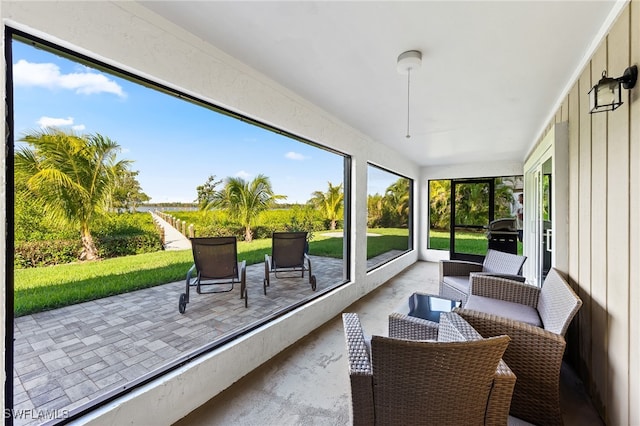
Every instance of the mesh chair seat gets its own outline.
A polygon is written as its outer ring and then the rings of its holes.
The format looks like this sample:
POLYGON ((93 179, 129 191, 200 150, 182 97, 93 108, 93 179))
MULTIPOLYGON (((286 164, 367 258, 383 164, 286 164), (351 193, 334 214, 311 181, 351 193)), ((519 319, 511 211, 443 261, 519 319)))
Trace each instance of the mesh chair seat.
POLYGON ((308 272, 309 282, 313 291, 316 291, 316 276, 312 274, 312 269, 311 260, 307 253, 307 232, 274 232, 272 236, 272 250, 271 255, 265 255, 265 277, 263 281, 263 286, 264 294, 267 295, 267 289, 270 285, 270 273, 278 279, 278 273, 293 272, 297 274, 299 272, 303 279, 305 272, 308 272))
POLYGON ((183 314, 190 299, 190 288, 195 287, 198 294, 229 292, 233 290, 235 283, 241 283, 240 298, 245 300, 245 307, 248 307, 248 294, 246 286, 246 261, 238 262, 236 237, 211 237, 191 238, 192 249, 194 261, 193 265, 188 271, 186 277, 185 292, 179 296, 179 312, 183 314))

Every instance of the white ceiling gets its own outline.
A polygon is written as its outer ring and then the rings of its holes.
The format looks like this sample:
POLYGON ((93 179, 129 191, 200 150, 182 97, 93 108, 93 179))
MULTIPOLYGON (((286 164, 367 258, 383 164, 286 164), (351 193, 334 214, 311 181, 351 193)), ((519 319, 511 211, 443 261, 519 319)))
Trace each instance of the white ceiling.
POLYGON ((145 6, 269 77, 376 140, 394 147, 397 151, 424 166, 509 160, 522 161, 552 113, 554 107, 591 50, 596 36, 619 5, 614 1, 422 1, 398 2, 284 1, 280 2, 214 1, 144 1, 145 6), (414 49, 423 52, 422 68, 411 75, 410 139, 405 139, 407 120, 407 76, 398 73, 396 60, 400 53, 414 49))

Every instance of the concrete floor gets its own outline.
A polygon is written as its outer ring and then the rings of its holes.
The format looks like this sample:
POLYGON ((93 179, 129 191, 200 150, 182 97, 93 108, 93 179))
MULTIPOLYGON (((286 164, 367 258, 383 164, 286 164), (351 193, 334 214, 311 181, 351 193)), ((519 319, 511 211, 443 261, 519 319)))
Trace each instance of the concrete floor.
MULTIPOLYGON (((178 426, 217 425, 337 425, 350 424, 350 387, 347 372, 344 337, 341 316, 337 316, 306 337, 239 381, 224 392, 211 400, 174 425, 178 426)), ((414 291, 438 293, 438 265, 434 263, 418 262, 376 290, 344 310, 358 313, 366 333, 387 335, 387 315, 414 291)), ((561 391, 564 422, 566 426, 603 425, 585 393, 579 380, 567 366, 562 373, 561 391)))

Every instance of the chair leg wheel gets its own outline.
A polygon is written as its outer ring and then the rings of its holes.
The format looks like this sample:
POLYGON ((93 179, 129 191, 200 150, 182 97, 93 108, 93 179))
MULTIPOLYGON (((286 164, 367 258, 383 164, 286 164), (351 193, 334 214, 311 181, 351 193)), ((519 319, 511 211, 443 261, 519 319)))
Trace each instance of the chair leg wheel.
POLYGON ((182 314, 184 314, 186 307, 187 302, 186 301, 186 294, 184 293, 182 293, 179 298, 179 306, 178 304, 179 312, 182 314))

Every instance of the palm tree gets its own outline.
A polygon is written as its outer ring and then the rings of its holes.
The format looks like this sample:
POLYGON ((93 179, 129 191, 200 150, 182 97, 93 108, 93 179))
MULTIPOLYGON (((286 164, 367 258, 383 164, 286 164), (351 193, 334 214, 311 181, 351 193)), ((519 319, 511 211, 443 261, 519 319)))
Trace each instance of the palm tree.
POLYGON ((93 260, 98 258, 98 253, 90 231, 90 226, 96 215, 105 212, 117 177, 126 172, 130 162, 126 160, 117 161, 116 157, 120 147, 117 143, 99 134, 81 136, 56 129, 49 129, 28 134, 20 140, 31 146, 21 148, 15 155, 16 180, 20 180, 26 184, 26 195, 42 205, 44 210, 56 223, 79 227, 83 248, 80 258, 84 260, 93 260))
POLYGON ((456 185, 455 204, 456 218, 456 225, 487 225, 489 217, 489 185, 472 183, 460 183, 456 185))
POLYGON ((250 242, 253 236, 250 226, 254 223, 261 212, 273 206, 277 199, 285 199, 286 196, 274 194, 269 178, 261 174, 250 182, 238 177, 230 177, 226 179, 225 187, 220 191, 216 191, 213 196, 211 202, 207 205, 206 209, 219 208, 226 209, 230 217, 240 222, 245 227, 245 241, 250 242))
POLYGON ((430 228, 435 229, 446 230, 450 230, 451 199, 451 180, 430 180, 429 185, 430 223, 430 228))
POLYGON ((394 226, 398 226, 400 227, 408 225, 409 216, 410 190, 409 179, 401 178, 387 188, 384 198, 389 209, 394 212, 394 215, 396 219, 394 226))
POLYGON ((330 230, 335 230, 338 220, 343 217, 343 206, 344 194, 342 190, 342 183, 334 187, 331 182, 328 182, 328 191, 326 192, 316 191, 312 193, 312 197, 308 202, 320 211, 324 218, 330 221, 330 230))
POLYGON ((377 228, 381 227, 382 220, 384 215, 384 199, 382 195, 377 193, 372 195, 368 195, 367 200, 367 228, 377 228))

